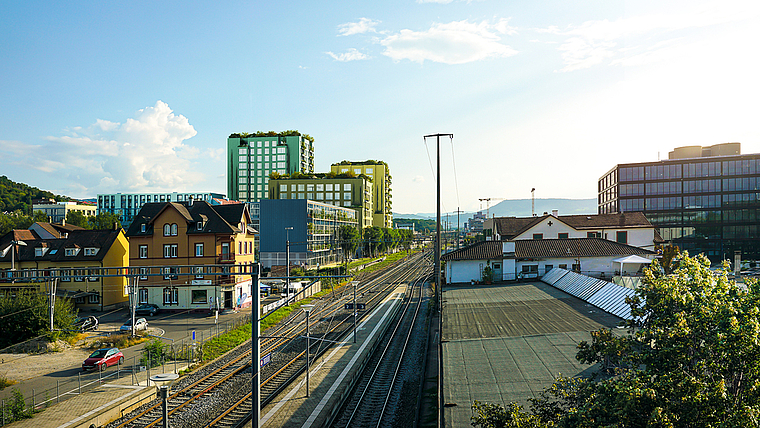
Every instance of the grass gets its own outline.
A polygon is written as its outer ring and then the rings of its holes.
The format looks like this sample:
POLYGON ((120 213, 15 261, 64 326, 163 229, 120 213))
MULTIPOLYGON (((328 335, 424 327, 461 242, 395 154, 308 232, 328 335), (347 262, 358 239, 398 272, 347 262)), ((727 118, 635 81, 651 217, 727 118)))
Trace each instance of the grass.
POLYGON ((113 346, 122 349, 130 347, 149 340, 151 338, 139 335, 134 337, 128 334, 116 334, 109 337, 104 337, 89 344, 88 348, 93 350, 113 346))
POLYGON ((11 386, 18 383, 17 381, 10 379, 9 379, 4 375, 0 374, 0 390, 2 390, 9 386, 11 386))

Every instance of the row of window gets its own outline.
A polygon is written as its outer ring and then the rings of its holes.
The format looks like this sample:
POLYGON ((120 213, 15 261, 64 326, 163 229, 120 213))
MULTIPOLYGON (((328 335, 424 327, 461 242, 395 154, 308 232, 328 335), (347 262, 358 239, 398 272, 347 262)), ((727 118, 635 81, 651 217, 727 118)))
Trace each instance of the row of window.
MULTIPOLYGON (((760 174, 760 159, 744 159, 728 161, 711 161, 686 163, 629 167, 619 168, 619 182, 651 180, 661 180, 698 177, 712 177, 724 175, 743 175, 760 174)), ((615 183, 611 173, 600 180, 600 191, 615 183)))
MULTIPOLYGON (((338 193, 341 189, 341 184, 337 183, 333 185, 332 183, 323 184, 290 184, 290 191, 293 192, 297 191, 301 192, 305 191, 312 192, 316 191, 319 192, 325 191, 330 192, 334 191, 338 193)), ((352 183, 344 183, 342 187, 344 191, 352 191, 352 183)), ((280 184, 280 191, 284 192, 288 191, 288 184, 280 184)))
MULTIPOLYGON (((261 147, 276 147, 279 143, 275 140, 271 141, 258 141, 254 142, 252 141, 248 143, 251 148, 255 146, 260 148, 261 147)), ((245 153, 248 149, 245 147, 239 147, 239 152, 240 154, 245 153)), ((283 147, 279 147, 279 148, 284 150, 285 149, 284 145, 283 147)))
POLYGON ((735 226, 707 226, 695 227, 691 226, 681 227, 663 227, 659 229, 660 234, 662 238, 667 240, 684 239, 725 239, 748 238, 758 236, 758 225, 737 225, 735 226))
POLYGON ((689 211, 681 213, 657 213, 647 214, 647 218, 655 225, 661 225, 676 224, 684 222, 693 223, 706 223, 710 222, 735 223, 741 223, 760 222, 760 209, 738 209, 720 210, 698 211, 689 211))
MULTIPOLYGON (((616 242, 621 243, 627 244, 627 231, 616 231, 616 242)), ((601 238, 601 232, 587 232, 587 238, 601 238)), ((540 240, 544 239, 544 233, 534 233, 532 237, 533 240, 540 240)), ((569 234, 567 233, 557 233, 557 239, 569 239, 569 234)))
POLYGON ((619 207, 621 212, 652 211, 686 209, 717 208, 722 207, 737 207, 753 205, 757 204, 760 199, 760 193, 752 192, 754 193, 728 194, 719 195, 721 194, 664 197, 652 198, 641 198, 623 199, 619 200, 619 207))
MULTIPOLYGON (((178 244, 163 244, 163 258, 178 258, 178 244)), ((242 255, 249 254, 253 254, 254 248, 254 242, 250 241, 239 241, 238 254, 242 255)), ((204 243, 194 243, 194 253, 195 257, 204 257, 204 243)), ((138 257, 142 259, 148 259, 148 245, 139 245, 138 250, 138 257)), ((229 254, 229 243, 221 243, 222 249, 222 254, 229 254)))
POLYGON ((620 184, 620 197, 634 196, 692 193, 705 193, 727 191, 755 191, 760 190, 760 177, 739 177, 741 178, 722 179, 692 180, 664 182, 656 182, 625 184, 620 184))
POLYGON ((239 163, 239 170, 248 170, 250 164, 250 169, 263 170, 268 170, 277 168, 283 170, 287 167, 286 162, 281 162, 261 163, 262 162, 253 163, 253 162, 249 164, 247 163, 239 163))
POLYGON ((266 155, 261 155, 261 153, 257 156, 251 155, 250 158, 245 155, 239 155, 238 161, 242 163, 250 161, 253 162, 267 162, 283 161, 281 162, 287 161, 287 155, 284 154, 268 156, 268 150, 266 155))

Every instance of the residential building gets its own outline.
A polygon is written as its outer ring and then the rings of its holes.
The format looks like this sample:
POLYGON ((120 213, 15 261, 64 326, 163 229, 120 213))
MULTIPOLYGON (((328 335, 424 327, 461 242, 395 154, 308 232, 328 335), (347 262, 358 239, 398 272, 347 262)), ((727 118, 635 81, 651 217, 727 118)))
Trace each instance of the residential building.
POLYGON ((556 268, 569 269, 594 277, 610 279, 617 276, 638 272, 645 263, 623 263, 619 260, 634 255, 651 261, 655 255, 653 251, 601 238, 524 239, 507 241, 483 241, 443 255, 441 259, 446 261, 446 277, 448 283, 466 283, 482 281, 484 268, 489 267, 493 270, 495 281, 505 281, 526 278, 537 278, 556 268))
POLYGON ((744 260, 760 260, 760 235, 758 225, 760 221, 760 154, 741 154, 740 143, 727 143, 706 147, 694 146, 680 147, 669 153, 669 159, 653 162, 627 163, 616 165, 598 180, 598 210, 600 214, 642 212, 653 225, 657 227, 662 238, 693 254, 703 253, 714 262, 733 258, 734 251, 740 251, 744 260))
POLYGON ((41 235, 38 230, 46 231, 51 229, 50 225, 45 223, 36 223, 28 230, 13 230, 0 239, 0 267, 3 271, 0 289, 12 290, 29 289, 45 293, 49 283, 38 278, 42 275, 58 275, 63 277, 57 283, 56 296, 72 298, 77 308, 81 310, 107 310, 128 305, 127 284, 127 277, 99 277, 102 268, 117 268, 129 265, 129 244, 122 228, 110 230, 89 230, 79 229, 60 232, 57 236, 41 235), (30 279, 9 281, 9 271, 13 265, 20 275, 30 279), (23 241, 26 245, 9 245, 13 241, 23 241), (55 272, 44 272, 54 268, 55 272))
POLYGON ((354 162, 344 161, 331 165, 331 172, 337 174, 350 173, 356 176, 364 175, 368 177, 372 183, 373 191, 373 205, 374 209, 373 218, 373 225, 379 227, 392 228, 393 221, 392 210, 391 177, 388 165, 382 161, 377 161, 370 160, 362 162, 354 162))
POLYGON ((246 204, 211 205, 207 202, 190 200, 183 202, 153 202, 144 204, 126 233, 130 247, 130 266, 139 269, 140 278, 138 292, 138 303, 154 303, 167 310, 212 310, 216 308, 232 308, 250 303, 251 289, 251 279, 250 275, 226 274, 228 265, 248 265, 254 263, 254 232, 246 204))
POLYGON ((97 213, 97 206, 82 204, 75 202, 57 202, 54 200, 46 200, 44 201, 36 201, 33 204, 33 212, 41 211, 49 217, 49 221, 53 223, 61 223, 65 221, 66 217, 69 212, 78 212, 85 216, 95 216, 97 213))
POLYGON ((211 203, 215 199, 220 200, 225 198, 223 194, 208 192, 203 193, 191 192, 181 192, 161 193, 154 192, 150 193, 132 193, 98 194, 97 199, 97 213, 108 213, 118 215, 124 229, 128 229, 133 220, 144 204, 149 203, 174 202, 184 202, 188 201, 192 198, 196 201, 205 201, 211 203))
POLYGON ((340 230, 342 226, 359 227, 358 213, 353 209, 305 199, 265 199, 261 201, 260 261, 263 267, 286 266, 288 248, 286 242, 290 242, 289 249, 291 266, 313 267, 342 262, 343 254, 340 245, 340 230))
POLYGON ((362 229, 373 225, 373 208, 372 183, 364 177, 346 178, 334 178, 322 177, 320 178, 290 178, 272 179, 269 183, 269 199, 306 199, 332 205, 351 208, 356 211, 359 225, 362 229))
POLYGON ((227 141, 227 188, 229 198, 245 202, 257 202, 268 197, 268 185, 270 174, 275 173, 282 175, 291 174, 295 172, 307 174, 314 172, 314 160, 313 137, 295 132, 278 133, 269 133, 264 137, 260 132, 251 137, 246 134, 231 134, 227 141), (282 135, 292 133, 298 135, 282 135))
POLYGON ((498 217, 486 219, 484 223, 484 229, 487 240, 506 241, 579 238, 601 238, 650 250, 654 250, 655 246, 663 242, 655 228, 642 213, 633 212, 629 213, 586 215, 560 215, 556 210, 551 214, 533 217, 498 217))

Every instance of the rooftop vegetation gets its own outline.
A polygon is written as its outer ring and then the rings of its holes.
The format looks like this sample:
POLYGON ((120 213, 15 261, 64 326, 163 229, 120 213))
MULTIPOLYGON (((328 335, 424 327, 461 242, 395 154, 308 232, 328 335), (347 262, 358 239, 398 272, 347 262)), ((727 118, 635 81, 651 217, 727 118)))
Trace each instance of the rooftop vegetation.
POLYGON ((287 130, 282 132, 268 131, 258 131, 254 133, 249 133, 245 132, 235 133, 230 134, 229 138, 244 138, 267 137, 276 137, 297 136, 301 136, 312 143, 314 142, 314 138, 307 134, 303 134, 296 130, 287 130))

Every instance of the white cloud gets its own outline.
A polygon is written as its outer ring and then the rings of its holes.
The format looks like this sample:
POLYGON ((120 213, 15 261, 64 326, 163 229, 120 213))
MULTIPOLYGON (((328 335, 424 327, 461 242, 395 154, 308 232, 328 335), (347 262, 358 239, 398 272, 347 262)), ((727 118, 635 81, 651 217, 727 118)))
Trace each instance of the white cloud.
POLYGON ((501 42, 500 34, 514 34, 514 29, 508 25, 508 20, 502 19, 494 24, 484 21, 480 23, 474 23, 467 21, 457 21, 449 23, 436 23, 428 30, 419 32, 406 29, 385 38, 379 42, 386 48, 384 54, 396 61, 406 59, 421 63, 426 60, 448 64, 461 64, 490 58, 514 56, 517 51, 501 42))
POLYGON ((336 54, 332 52, 325 52, 334 59, 338 61, 345 62, 359 60, 364 60, 370 58, 361 52, 354 48, 350 48, 347 52, 336 54))
POLYGON ((361 34, 371 32, 377 32, 375 28, 380 22, 380 21, 370 19, 366 18, 360 18, 359 22, 348 23, 342 24, 338 26, 338 31, 340 36, 348 36, 356 34, 361 34))
MULTIPOLYGON (((202 154, 196 148, 184 142, 198 133, 183 115, 175 115, 166 103, 159 101, 153 106, 139 110, 133 118, 128 118, 124 124, 99 119, 88 127, 71 127, 64 131, 67 135, 47 137, 42 144, 33 144, 4 141, 0 142, 0 156, 7 158, 13 154, 14 164, 55 176, 60 189, 92 195, 96 193, 182 190, 202 182, 203 175, 192 161, 202 154)), ((219 155, 215 152, 207 154, 212 158, 219 155)))

